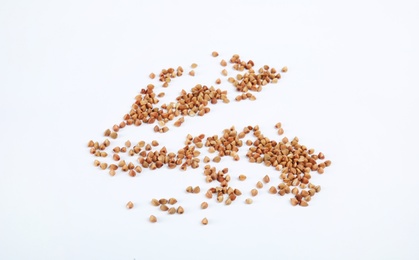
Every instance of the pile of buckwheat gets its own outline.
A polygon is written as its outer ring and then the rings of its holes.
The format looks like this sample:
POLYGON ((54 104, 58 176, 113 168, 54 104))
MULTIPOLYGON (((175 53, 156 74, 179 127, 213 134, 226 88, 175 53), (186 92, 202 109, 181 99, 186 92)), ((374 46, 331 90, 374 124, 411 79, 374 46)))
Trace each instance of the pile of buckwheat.
MULTIPOLYGON (((214 166, 227 156, 231 156, 234 161, 240 161, 238 151, 247 145, 246 160, 251 163, 257 163, 273 168, 278 172, 280 183, 272 184, 268 175, 264 176, 248 193, 254 198, 265 185, 269 193, 280 196, 291 194, 290 205, 306 207, 316 193, 320 192, 321 186, 311 183, 312 171, 323 175, 325 168, 331 166, 331 160, 326 160, 322 152, 317 153, 301 144, 296 136, 291 141, 285 136, 276 141, 263 135, 258 125, 245 127, 240 131, 233 126, 223 130, 221 135, 208 136, 201 134, 197 136, 186 135, 185 146, 176 151, 169 151, 156 140, 148 143, 142 140, 134 142, 127 140, 123 146, 111 146, 111 140, 118 138, 118 132, 129 126, 140 126, 144 124, 154 124, 153 130, 157 133, 165 133, 170 130, 168 125, 172 121, 173 127, 180 127, 185 121, 185 117, 204 116, 211 111, 210 106, 219 102, 228 103, 227 90, 199 84, 191 88, 190 92, 182 91, 175 101, 159 105, 159 99, 165 96, 165 92, 155 93, 156 86, 149 84, 135 98, 130 110, 120 123, 104 131, 105 140, 101 142, 90 140, 88 146, 92 155, 96 157, 93 164, 103 170, 109 171, 110 176, 123 173, 133 178, 144 170, 171 169, 179 168, 185 171, 190 167, 194 169, 199 168, 201 164, 205 164, 202 169, 205 182, 213 183, 212 187, 203 192, 206 200, 214 199, 218 202, 227 205, 236 202, 243 193, 237 188, 230 186, 231 175, 228 168, 218 169, 214 166), (213 157, 201 156, 200 149, 207 149, 213 157)), ((255 71, 253 60, 244 61, 236 54, 230 58, 229 63, 223 59, 219 62, 222 68, 221 73, 235 88, 240 94, 235 97, 235 101, 256 100, 255 92, 261 92, 264 86, 277 83, 281 76, 277 69, 265 65, 255 71), (229 64, 237 74, 233 77, 229 77, 226 68, 229 64)), ((152 198, 150 204, 169 214, 183 214, 186 210, 180 205, 176 206, 177 202, 176 198, 152 198)), ((149 79, 157 78, 166 89, 174 78, 183 76, 184 69, 180 66, 176 68, 162 69, 158 76, 152 72, 149 79)), ((198 194, 202 191, 198 185, 186 187, 186 192, 198 194)), ((275 127, 279 136, 285 134, 281 123, 275 123, 275 127)), ((193 63, 187 75, 194 76, 198 65, 193 63)), ((235 178, 245 182, 247 178, 243 173, 235 178)), ((251 197, 240 200, 247 204, 253 204, 251 197)), ((150 214, 149 221, 153 223, 157 222, 157 217, 150 214)), ((126 204, 126 209, 133 209, 134 203, 130 201, 126 204)), ((203 211, 209 206, 205 200, 200 206, 203 211)), ((217 78, 214 82, 218 85, 225 79, 217 78)), ((205 217, 200 223, 207 225, 209 220, 205 217)), ((220 55, 214 51, 211 55, 216 58, 220 55)), ((280 71, 284 73, 289 70, 284 66, 280 71)))

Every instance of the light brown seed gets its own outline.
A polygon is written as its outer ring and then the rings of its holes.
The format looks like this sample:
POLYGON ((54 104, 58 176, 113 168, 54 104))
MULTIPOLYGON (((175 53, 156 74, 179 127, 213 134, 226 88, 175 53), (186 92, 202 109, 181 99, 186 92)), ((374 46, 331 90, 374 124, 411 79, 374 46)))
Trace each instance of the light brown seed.
POLYGON ((159 206, 160 204, 158 200, 153 198, 151 201, 151 204, 154 206, 159 206))
POLYGON ((195 193, 196 194, 200 192, 200 188, 201 187, 197 186, 193 188, 193 193, 195 193))
POLYGON ((322 160, 326 157, 324 155, 321 151, 318 155, 318 158, 322 160))
POLYGON ((181 206, 179 206, 176 211, 178 214, 183 214, 184 212, 184 208, 181 206))
POLYGON ((189 73, 190 76, 195 76, 195 71, 193 70, 192 69, 189 73))
POLYGON ((241 174, 240 176, 239 174, 239 180, 242 181, 246 180, 247 177, 245 175, 241 174))
POLYGON ((167 205, 163 204, 161 205, 160 206, 160 210, 165 211, 167 211, 169 209, 167 205))
POLYGON ((212 159, 214 160, 212 161, 217 163, 221 161, 221 157, 220 156, 216 156, 212 159))
POLYGON ((202 202, 201 204, 201 208, 204 209, 208 208, 208 203, 206 202, 202 202))
POLYGON ((150 215, 149 220, 149 221, 153 223, 157 222, 157 219, 154 215, 150 215))
POLYGON ((274 194, 278 193, 277 192, 277 191, 276 187, 272 186, 271 186, 269 190, 269 193, 274 194))
POLYGON ((160 144, 155 140, 152 141, 152 146, 157 146, 160 144))
POLYGON ((167 199, 161 198, 159 201, 160 204, 167 204, 168 200, 167 202, 167 199))
POLYGON ((168 210, 169 215, 170 214, 175 214, 176 212, 176 208, 172 207, 168 210))
POLYGON ((218 197, 217 195, 217 200, 218 202, 222 202, 224 199, 225 198, 221 195, 219 195, 218 197))
POLYGON ((225 205, 230 205, 232 202, 231 198, 227 198, 225 202, 225 205))
POLYGON ((252 204, 253 202, 253 200, 251 198, 247 198, 245 201, 246 204, 252 204))
POLYGON ((256 185, 256 187, 260 189, 260 188, 264 187, 263 186, 262 182, 258 181, 256 185))
POLYGON ((134 168, 137 173, 141 173, 142 171, 141 165, 140 167, 139 165, 134 168))
POLYGON ((128 169, 130 169, 131 170, 135 168, 134 164, 131 162, 128 164, 128 169))
POLYGON ((227 70, 225 69, 223 69, 221 73, 222 73, 223 76, 227 76, 228 74, 227 70))
POLYGON ((292 206, 295 206, 299 204, 299 201, 295 198, 291 198, 290 201, 292 206))
POLYGON ((263 178, 263 180, 265 183, 269 183, 270 181, 270 179, 268 175, 265 175, 263 178))
POLYGON ((234 194, 238 196, 242 195, 242 192, 238 189, 234 189, 234 194))
POLYGON ((111 132, 111 130, 110 129, 106 129, 104 133, 104 136, 110 136, 111 132))
POLYGON ((308 204, 305 200, 301 200, 300 202, 300 206, 304 207, 308 206, 308 204))
POLYGON ((256 189, 252 189, 251 191, 251 195, 254 196, 256 196, 258 194, 258 190, 256 189))
POLYGON ((94 160, 94 166, 96 166, 96 167, 100 165, 100 161, 96 160, 94 160))
POLYGON ((125 145, 127 148, 131 147, 131 143, 128 139, 125 143, 125 145))
POLYGON ((301 192, 301 196, 305 198, 305 197, 309 196, 309 194, 307 190, 302 190, 301 192))
POLYGON ((118 166, 121 167, 123 167, 125 164, 126 166, 126 164, 125 160, 122 160, 118 162, 118 166))
POLYGON ((118 154, 114 154, 113 156, 113 160, 118 161, 120 160, 120 156, 118 154))
POLYGON ((331 165, 331 161, 329 160, 325 160, 327 161, 324 161, 325 166, 328 167, 331 165))
POLYGON ((221 79, 219 78, 217 78, 215 82, 216 84, 220 84, 221 83, 221 79))
POLYGON ((191 66, 191 68, 196 68, 198 65, 196 63, 192 63, 191 66))
POLYGON ((110 136, 112 139, 116 139, 118 136, 119 135, 115 132, 112 132, 110 135, 110 136))
POLYGON ((279 122, 275 124, 275 128, 279 129, 280 127, 281 129, 282 124, 279 122))
POLYGON ((91 139, 88 143, 88 147, 94 147, 94 143, 91 139))
POLYGON ((223 65, 224 67, 227 66, 227 62, 223 59, 223 61, 222 59, 220 63, 222 67, 223 65))
POLYGON ((209 219, 206 218, 202 219, 201 223, 204 225, 207 225, 208 224, 208 220, 209 219))
POLYGON ((316 192, 317 191, 313 188, 310 188, 309 191, 310 196, 314 196, 316 192))
POLYGON ((154 73, 150 73, 149 76, 152 80, 153 79, 155 78, 155 74, 154 73))
POLYGON ((188 186, 186 189, 186 192, 191 193, 193 192, 193 187, 192 186, 188 186))
POLYGON ((280 127, 278 130, 278 134, 280 135, 284 134, 284 132, 283 128, 280 127))
POLYGON ((130 177, 135 177, 136 176, 136 172, 133 170, 129 170, 129 173, 128 173, 130 177))
POLYGON ((205 195, 207 198, 211 199, 212 197, 212 192, 209 190, 208 190, 205 195))
POLYGON ((287 66, 284 66, 281 70, 282 72, 286 73, 288 70, 287 66))
POLYGON ((103 170, 105 170, 107 167, 108 166, 107 163, 103 162, 104 163, 100 163, 100 168, 103 170))
POLYGON ((168 202, 169 204, 173 205, 177 203, 177 200, 174 198, 170 198, 168 202))
POLYGON ((210 160, 211 159, 207 156, 205 156, 203 160, 204 163, 208 163, 210 160))
POLYGON ((214 51, 213 50, 212 55, 213 57, 217 57, 219 55, 218 52, 214 51))
POLYGON ((130 200, 126 205, 126 207, 129 209, 131 209, 135 206, 134 205, 130 200))

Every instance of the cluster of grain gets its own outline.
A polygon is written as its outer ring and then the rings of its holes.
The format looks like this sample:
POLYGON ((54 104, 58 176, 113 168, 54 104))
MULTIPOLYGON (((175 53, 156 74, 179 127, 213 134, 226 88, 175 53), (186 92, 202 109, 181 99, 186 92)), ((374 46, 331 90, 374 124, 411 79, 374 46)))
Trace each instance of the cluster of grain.
MULTIPOLYGON (((230 102, 227 90, 201 84, 197 84, 188 92, 182 89, 179 96, 171 102, 159 105, 160 99, 165 96, 165 92, 155 93, 156 86, 150 83, 136 96, 129 112, 123 116, 123 120, 119 124, 115 124, 104 132, 105 139, 101 142, 89 141, 88 145, 91 154, 97 157, 92 164, 102 170, 108 170, 110 175, 114 176, 118 173, 125 173, 131 177, 135 177, 146 169, 154 170, 159 169, 173 169, 178 168, 182 170, 200 168, 200 161, 206 164, 203 169, 206 183, 217 183, 205 192, 204 196, 208 199, 214 198, 217 202, 229 205, 235 201, 242 194, 240 190, 229 185, 231 178, 226 167, 220 171, 207 163, 218 163, 226 156, 231 156, 235 162, 240 160, 239 152, 244 143, 248 146, 247 161, 251 163, 259 163, 273 168, 278 171, 281 182, 266 188, 269 193, 281 195, 292 194, 291 205, 307 206, 312 197, 320 191, 320 186, 311 183, 311 174, 314 170, 320 174, 324 173, 325 168, 331 165, 331 160, 321 161, 325 159, 322 153, 315 154, 314 150, 300 144, 297 136, 290 141, 285 137, 278 141, 265 137, 261 132, 258 126, 248 126, 239 131, 233 126, 223 131, 221 135, 213 135, 205 138, 204 134, 195 137, 187 135, 185 145, 177 151, 168 151, 165 146, 158 148, 160 144, 158 140, 153 140, 150 144, 142 140, 137 142, 125 141, 124 145, 111 147, 111 140, 117 139, 119 131, 128 126, 140 126, 144 124, 154 124, 153 131, 157 133, 165 133, 169 131, 168 122, 173 121, 173 126, 180 127, 185 121, 185 117, 203 116, 211 111, 209 105, 215 105, 221 101, 226 104, 230 102), (204 147, 208 148, 209 153, 214 154, 212 159, 206 156, 202 159, 200 150, 204 147), (247 136, 252 139, 243 140, 247 136)), ((233 55, 230 61, 232 70, 237 72, 236 77, 229 77, 228 80, 241 94, 234 99, 238 101, 247 99, 255 101, 256 97, 251 92, 260 92, 264 86, 270 83, 277 83, 282 76, 277 70, 266 65, 257 70, 254 69, 254 61, 242 61, 239 55, 233 55)), ((152 205, 158 206, 163 212, 183 214, 185 210, 182 206, 173 207, 177 200, 172 198, 151 201, 152 205)), ((183 69, 180 65, 177 69, 170 68, 164 69, 159 73, 158 78, 164 88, 168 87, 172 80, 183 75, 183 69)), ((253 198, 259 194, 258 189, 263 189, 263 183, 259 181, 249 193, 253 198)), ((200 186, 190 186, 185 189, 189 193, 200 194, 200 186)), ((194 77, 197 64, 193 63, 189 75, 194 77)), ((285 134, 279 122, 276 126, 279 135, 285 134)), ((246 175, 235 175, 241 181, 246 181, 246 175)), ((129 201, 126 206, 129 210, 134 207, 134 203, 129 201)), ((271 181, 267 174, 262 180, 266 184, 271 181)), ((221 73, 225 78, 230 73, 224 68, 221 73)), ((248 198, 243 201, 247 204, 252 204, 254 199, 248 198)), ((222 58, 220 65, 225 67, 229 64, 222 58)), ((202 202, 201 209, 207 209, 208 202, 202 202)), ((157 218, 153 215, 148 219, 152 222, 156 222, 157 218)), ((152 73, 148 76, 152 79, 156 78, 156 74, 152 73)), ((205 225, 209 222, 205 217, 201 222, 205 225)), ((216 52, 212 52, 213 58, 220 55, 216 52)), ((286 72, 288 67, 283 67, 281 72, 286 72)), ((216 83, 221 84, 221 79, 217 78, 216 83)))

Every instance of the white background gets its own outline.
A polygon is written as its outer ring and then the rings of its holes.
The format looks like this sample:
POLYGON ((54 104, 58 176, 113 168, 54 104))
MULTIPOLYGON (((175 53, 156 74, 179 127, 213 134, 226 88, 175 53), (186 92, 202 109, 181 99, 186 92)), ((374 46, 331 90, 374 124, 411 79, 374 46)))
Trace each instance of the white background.
POLYGON ((345 3, 334 1, 72 1, 3 1, 0 5, 0 259, 345 259, 417 259, 419 251, 417 241, 419 233, 417 191, 418 174, 417 100, 419 47, 419 5, 417 1, 353 1, 345 3), (103 141, 103 130, 122 120, 140 89, 153 82, 161 89, 160 85, 147 77, 150 72, 158 73, 162 68, 182 66, 187 70, 192 62, 197 62, 196 77, 182 76, 167 89, 167 101, 198 83, 211 85, 220 74, 219 59, 228 59, 235 53, 254 61, 257 67, 267 64, 277 68, 287 65, 289 69, 277 85, 267 85, 254 101, 234 102, 234 88, 225 82, 219 86, 228 90, 231 103, 211 106, 211 113, 201 118, 188 118, 181 128, 172 127, 166 135, 155 135, 149 126, 124 128, 118 141, 158 140, 174 151, 181 147, 186 134, 220 134, 224 128, 258 124, 266 136, 277 138, 273 125, 281 121, 288 137, 298 136, 302 144, 324 152, 333 165, 323 175, 313 174, 313 182, 323 187, 307 208, 289 206, 289 197, 270 196, 265 185, 251 206, 243 203, 251 187, 267 173, 274 184, 279 184, 278 172, 261 165, 248 164, 244 157, 237 163, 226 157, 217 167, 229 167, 233 184, 245 193, 229 207, 211 200, 208 210, 199 209, 205 194, 191 195, 184 192, 187 185, 200 185, 203 190, 210 186, 204 182, 201 170, 183 172, 176 170, 145 171, 134 179, 122 174, 112 177, 92 166, 93 159, 86 146, 89 139, 103 141), (152 197, 176 197, 186 214, 170 216, 151 206, 149 202, 152 197), (239 183, 235 177, 246 173, 248 181, 239 183), (151 213, 160 219, 152 225, 147 219, 151 213), (127 210, 124 205, 130 200, 136 204, 133 210, 127 210), (221 54, 216 60, 209 55, 214 49, 221 54), (199 223, 206 216, 210 222, 206 227, 199 223))

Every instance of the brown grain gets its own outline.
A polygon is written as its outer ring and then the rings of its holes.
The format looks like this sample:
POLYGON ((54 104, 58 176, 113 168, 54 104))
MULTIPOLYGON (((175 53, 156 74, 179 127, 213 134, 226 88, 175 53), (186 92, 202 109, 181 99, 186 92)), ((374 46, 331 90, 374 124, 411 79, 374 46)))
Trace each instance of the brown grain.
POLYGON ((269 188, 269 193, 274 194, 278 193, 277 192, 277 191, 276 187, 272 186, 269 188))
POLYGON ((154 215, 150 215, 149 220, 149 221, 153 223, 157 222, 157 219, 154 215))
POLYGON ((184 208, 181 206, 179 206, 176 211, 178 214, 183 214, 184 212, 184 208))
POLYGON ((258 194, 258 190, 256 189, 252 189, 251 191, 251 195, 254 196, 256 196, 258 194))
POLYGON ((129 209, 131 209, 135 206, 134 205, 130 200, 126 205, 126 207, 129 209))

